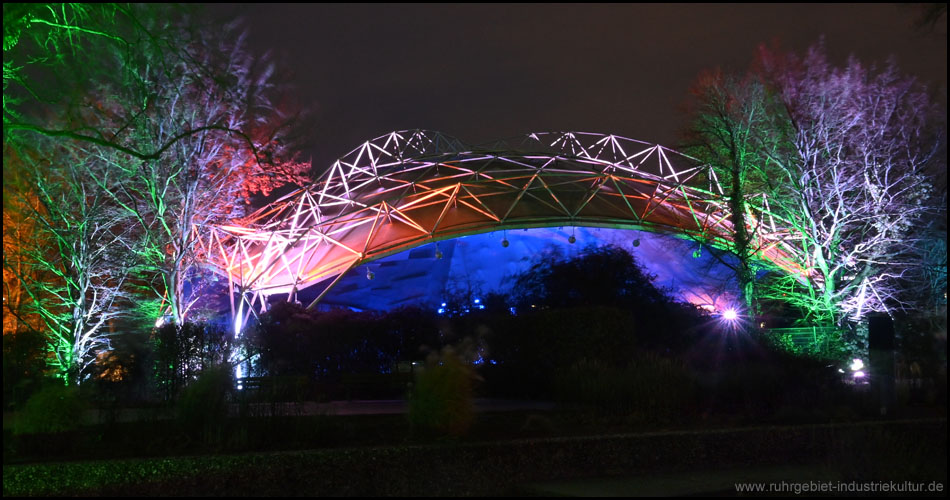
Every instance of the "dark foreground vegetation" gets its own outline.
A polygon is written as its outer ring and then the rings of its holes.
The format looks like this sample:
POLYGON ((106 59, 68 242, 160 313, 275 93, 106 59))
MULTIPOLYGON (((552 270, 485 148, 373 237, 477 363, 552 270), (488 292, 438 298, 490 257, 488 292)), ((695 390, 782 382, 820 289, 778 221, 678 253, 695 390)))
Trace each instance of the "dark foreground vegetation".
MULTIPOLYGON (((524 485, 531 482, 598 477, 667 474, 699 469, 713 471, 729 468, 728 476, 739 482, 751 478, 743 472, 766 466, 807 464, 810 477, 785 477, 789 480, 890 481, 946 482, 946 420, 891 423, 755 428, 714 432, 680 432, 563 438, 537 438, 476 443, 464 442, 335 448, 261 454, 215 455, 4 466, 4 495, 225 495, 229 496, 420 495, 500 495, 525 494, 524 485)), ((703 493, 729 493, 726 481, 722 490, 703 493)))
POLYGON ((292 304, 276 304, 238 346, 224 330, 209 324, 159 327, 139 348, 132 346, 103 363, 94 376, 78 388, 41 381, 25 335, 4 346, 5 406, 4 439, 4 494, 224 494, 228 495, 513 494, 525 482, 773 464, 808 464, 839 480, 946 480, 946 377, 938 349, 918 333, 900 354, 917 364, 917 371, 901 377, 890 399, 878 383, 856 384, 837 359, 790 352, 779 342, 751 329, 738 328, 666 297, 625 252, 605 247, 570 261, 551 255, 516 280, 510 296, 458 294, 440 309, 406 309, 388 313, 312 312, 292 304), (405 415, 338 415, 317 403, 361 399, 406 400, 405 415), (549 401, 551 410, 475 412, 475 398, 549 401), (236 354, 253 359, 251 371, 236 381, 229 361, 236 354))

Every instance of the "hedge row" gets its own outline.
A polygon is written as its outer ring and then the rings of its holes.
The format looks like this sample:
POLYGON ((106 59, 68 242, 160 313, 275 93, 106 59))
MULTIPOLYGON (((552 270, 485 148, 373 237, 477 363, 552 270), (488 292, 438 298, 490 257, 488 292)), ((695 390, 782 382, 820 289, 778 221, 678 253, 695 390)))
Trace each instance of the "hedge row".
POLYGON ((627 476, 654 471, 674 472, 724 467, 814 463, 837 469, 842 480, 940 480, 946 481, 947 433, 945 419, 785 427, 765 427, 736 430, 668 432, 594 437, 557 438, 462 444, 416 445, 317 450, 261 454, 204 456, 3 466, 3 496, 101 495, 318 496, 442 496, 497 495, 517 493, 517 486, 530 482, 612 476, 627 476))

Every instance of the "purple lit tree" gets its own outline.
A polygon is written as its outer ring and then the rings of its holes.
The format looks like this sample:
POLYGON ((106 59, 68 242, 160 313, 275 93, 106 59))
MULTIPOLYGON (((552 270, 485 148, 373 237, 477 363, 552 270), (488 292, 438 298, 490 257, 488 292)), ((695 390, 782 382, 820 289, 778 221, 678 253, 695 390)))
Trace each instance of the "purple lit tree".
MULTIPOLYGON (((933 163, 942 161, 937 153, 940 142, 938 112, 925 90, 912 78, 901 76, 893 61, 881 68, 865 66, 852 57, 843 68, 829 63, 823 44, 818 42, 803 58, 763 48, 753 70, 740 77, 713 73, 702 76, 693 90, 695 98, 688 138, 690 153, 712 164, 729 202, 735 229, 734 247, 739 263, 735 273, 748 301, 756 299, 789 303, 802 311, 804 323, 845 326, 870 311, 890 311, 913 305, 903 289, 924 265, 910 232, 936 210, 932 197, 933 163), (800 274, 773 274, 763 283, 754 282, 756 218, 749 216, 748 201, 755 195, 767 196, 769 213, 792 229, 790 241, 803 256, 800 274)), ((850 347, 860 349, 861 339, 850 347)))
POLYGON ((124 179, 122 190, 108 190, 117 205, 124 207, 137 223, 143 243, 142 256, 144 272, 152 278, 151 287, 162 303, 162 313, 180 325, 197 299, 201 263, 206 260, 201 243, 209 227, 241 218, 252 194, 268 192, 285 183, 304 183, 309 166, 290 156, 284 136, 286 120, 269 100, 276 87, 272 79, 273 67, 264 65, 247 51, 240 37, 227 27, 213 36, 195 35, 187 43, 189 58, 170 59, 155 53, 156 60, 138 60, 127 82, 121 88, 104 90, 118 93, 117 108, 109 112, 118 116, 134 116, 127 131, 127 142, 142 150, 166 149, 159 158, 116 164, 124 179), (143 109, 135 103, 147 102, 143 109))
POLYGON ((936 156, 940 140, 935 125, 937 110, 922 87, 913 78, 901 76, 893 60, 881 68, 864 66, 852 56, 844 67, 834 67, 828 60, 822 42, 810 48, 804 58, 782 54, 763 48, 760 59, 764 75, 781 102, 785 126, 762 129, 762 153, 781 175, 771 197, 772 208, 794 228, 802 254, 807 255, 801 276, 782 276, 772 280, 764 292, 765 297, 792 301, 807 313, 809 321, 842 324, 871 311, 889 311, 909 306, 900 286, 921 263, 914 258, 908 235, 933 207, 929 206, 932 183, 924 169, 932 162, 941 160, 936 156))

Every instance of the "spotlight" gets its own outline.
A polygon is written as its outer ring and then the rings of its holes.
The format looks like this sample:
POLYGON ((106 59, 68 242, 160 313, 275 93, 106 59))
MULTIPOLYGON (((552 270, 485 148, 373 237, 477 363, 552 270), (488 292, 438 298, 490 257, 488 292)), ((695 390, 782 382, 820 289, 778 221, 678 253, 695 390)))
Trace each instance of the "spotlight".
POLYGON ((723 319, 730 321, 734 321, 738 319, 738 315, 735 309, 730 308, 730 309, 725 310, 722 315, 723 319))

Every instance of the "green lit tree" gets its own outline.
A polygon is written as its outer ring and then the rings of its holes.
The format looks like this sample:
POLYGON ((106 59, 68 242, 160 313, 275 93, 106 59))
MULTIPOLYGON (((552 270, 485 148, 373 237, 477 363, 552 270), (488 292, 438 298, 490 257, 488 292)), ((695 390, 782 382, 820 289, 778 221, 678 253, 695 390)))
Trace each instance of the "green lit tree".
POLYGON ((185 8, 171 5, 60 3, 45 4, 4 4, 3 132, 5 141, 29 141, 37 135, 105 147, 143 161, 159 159, 181 138, 210 129, 242 136, 242 130, 229 129, 222 123, 206 123, 167 138, 166 142, 157 145, 131 143, 128 130, 139 115, 149 108, 151 95, 139 96, 139 100, 125 107, 90 97, 110 98, 123 85, 150 85, 149 81, 135 80, 147 76, 138 71, 142 64, 156 64, 159 72, 170 70, 174 62, 191 60, 190 46, 192 35, 203 27, 195 26, 177 28, 184 19, 185 8), (114 114, 122 108, 127 114, 114 114), (103 87, 112 89, 102 94, 103 87))
MULTIPOLYGON (((272 70, 248 54, 232 28, 202 25, 188 8, 164 5, 90 4, 4 4, 4 153, 14 152, 32 177, 14 192, 21 201, 39 200, 22 213, 36 228, 35 245, 20 249, 18 262, 47 273, 16 272, 17 282, 39 312, 59 371, 78 381, 97 349, 108 348, 108 336, 132 303, 140 310, 157 310, 160 299, 176 322, 182 321, 188 309, 184 284, 200 259, 200 238, 207 225, 240 215, 251 193, 266 192, 283 182, 302 180, 306 165, 287 160, 286 120, 262 96, 275 90, 269 83, 272 70), (132 295, 144 288, 158 296, 155 301, 132 295)), ((7 257, 5 251, 5 272, 16 268, 7 257)))
POLYGON ((131 270, 129 227, 123 213, 115 208, 90 179, 89 173, 97 169, 96 163, 77 156, 70 156, 54 147, 40 147, 33 150, 4 151, 5 164, 22 163, 26 165, 35 190, 30 193, 37 203, 24 203, 25 210, 18 215, 31 222, 35 241, 17 247, 10 257, 21 265, 6 268, 14 275, 22 292, 29 297, 27 309, 38 321, 38 327, 44 333, 49 354, 47 360, 52 372, 68 383, 79 383, 87 374, 90 366, 101 351, 109 349, 112 323, 124 314, 124 309, 115 306, 128 297, 125 282, 131 270))
POLYGON ((288 121, 266 98, 274 93, 273 68, 248 53, 235 27, 203 24, 190 8, 162 5, 86 4, 4 5, 4 140, 25 145, 42 138, 56 140, 62 147, 81 152, 105 168, 90 172, 90 178, 110 203, 125 213, 138 244, 127 245, 138 253, 137 283, 144 283, 174 322, 182 322, 194 299, 185 296, 187 281, 197 275, 204 248, 200 243, 209 225, 239 217, 253 193, 265 193, 285 182, 302 182, 308 166, 289 156, 288 121))
POLYGON ((719 258, 720 262, 733 269, 741 297, 748 311, 757 312, 756 274, 759 260, 757 256, 762 249, 756 237, 764 220, 754 216, 753 205, 763 206, 772 187, 762 149, 768 139, 759 132, 781 127, 776 121, 776 101, 767 87, 754 72, 739 77, 718 70, 701 74, 691 91, 690 125, 686 131, 683 149, 691 155, 712 166, 713 186, 721 186, 721 192, 713 194, 725 196, 728 201, 732 234, 730 251, 736 257, 735 261, 719 258))

